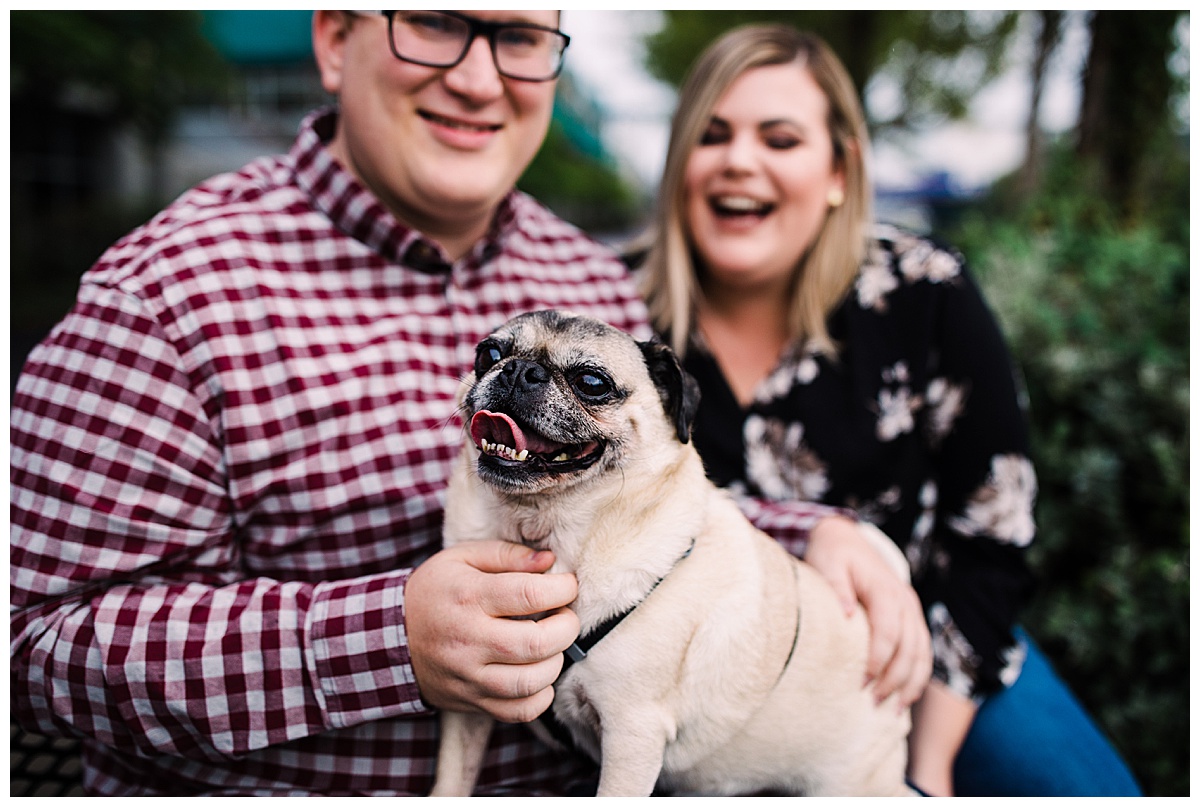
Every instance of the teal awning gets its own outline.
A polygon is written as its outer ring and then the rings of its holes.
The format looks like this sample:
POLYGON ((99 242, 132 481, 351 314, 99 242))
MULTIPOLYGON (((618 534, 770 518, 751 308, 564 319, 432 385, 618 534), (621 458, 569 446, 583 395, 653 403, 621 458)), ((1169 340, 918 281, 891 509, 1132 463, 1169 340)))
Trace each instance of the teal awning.
POLYGON ((301 62, 313 63, 312 38, 312 11, 230 10, 202 11, 204 33, 227 59, 236 65, 259 64, 283 64, 301 62))

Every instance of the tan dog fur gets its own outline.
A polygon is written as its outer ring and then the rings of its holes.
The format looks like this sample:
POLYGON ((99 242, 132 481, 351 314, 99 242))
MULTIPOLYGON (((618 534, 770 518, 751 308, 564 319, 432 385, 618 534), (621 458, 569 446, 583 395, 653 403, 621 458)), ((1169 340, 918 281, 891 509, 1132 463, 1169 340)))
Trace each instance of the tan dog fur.
MULTIPOLYGON (((709 482, 692 443, 681 441, 666 392, 660 394, 641 348, 630 336, 592 321, 536 313, 511 322, 499 331, 510 354, 478 379, 470 375, 464 405, 467 420, 488 402, 489 387, 504 363, 515 356, 532 357, 551 370, 550 399, 532 408, 526 425, 558 440, 565 435, 551 420, 585 424, 608 440, 603 458, 585 470, 535 479, 506 491, 480 480, 480 450, 469 438, 449 482, 444 533, 446 545, 468 540, 501 539, 554 550, 557 571, 574 571, 579 584, 575 609, 584 635, 595 625, 645 599, 615 629, 558 679, 552 710, 581 746, 602 764, 598 795, 647 796, 658 783, 671 792, 713 795, 779 792, 812 795, 911 795, 904 782, 909 714, 891 698, 879 706, 864 683, 869 629, 862 609, 847 619, 823 577, 750 524, 727 495, 709 482), (625 396, 609 406, 586 406, 571 389, 568 369, 583 362, 602 367, 625 396)), ((444 712, 435 795, 469 795, 479 772, 492 720, 484 715, 444 712)), ((896 546, 873 527, 862 528, 905 578, 908 569, 896 546)))

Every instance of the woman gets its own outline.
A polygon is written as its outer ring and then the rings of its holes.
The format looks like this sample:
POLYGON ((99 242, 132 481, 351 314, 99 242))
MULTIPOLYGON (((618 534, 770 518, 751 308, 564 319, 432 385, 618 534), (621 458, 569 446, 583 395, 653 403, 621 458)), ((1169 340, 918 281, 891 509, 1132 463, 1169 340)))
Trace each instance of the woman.
MULTIPOLYGON (((934 678, 914 707, 909 778, 931 794, 1134 794, 1138 789, 1124 766, 1015 622, 1031 583, 1023 555, 1032 538, 1035 480, 1009 357, 996 324, 957 254, 891 228, 871 227, 866 128, 854 86, 837 58, 820 39, 782 26, 748 26, 726 34, 700 57, 682 88, 665 167, 654 236, 643 267, 643 287, 656 325, 700 383, 703 394, 694 439, 714 480, 749 496, 770 500, 807 499, 850 508, 891 535, 909 559, 934 644, 934 678)), ((831 562, 811 548, 805 557, 830 576, 855 577, 853 553, 831 562)))

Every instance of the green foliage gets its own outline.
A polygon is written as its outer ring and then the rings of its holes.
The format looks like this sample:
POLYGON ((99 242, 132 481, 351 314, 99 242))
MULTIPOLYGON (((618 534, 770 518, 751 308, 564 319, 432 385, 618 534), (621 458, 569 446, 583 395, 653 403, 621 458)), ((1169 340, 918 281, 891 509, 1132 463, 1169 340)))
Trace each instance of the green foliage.
POLYGON ((148 140, 154 142, 165 137, 177 109, 184 100, 206 92, 220 92, 228 75, 226 63, 201 33, 201 14, 193 11, 13 11, 10 16, 11 95, 15 98, 35 96, 52 101, 65 92, 90 94, 93 103, 107 109, 118 119, 131 121, 148 140))
POLYGON ((915 126, 964 115, 971 97, 1000 71, 1018 21, 1017 12, 939 11, 878 11, 856 10, 830 11, 673 11, 664 11, 665 25, 647 40, 647 66, 653 74, 677 87, 698 54, 713 40, 731 28, 745 23, 782 22, 819 34, 841 58, 861 94, 872 78, 885 77, 896 89, 895 103, 871 122, 874 129, 915 126))
POLYGON ((616 233, 627 230, 635 224, 640 212, 641 201, 636 191, 611 165, 579 153, 571 144, 557 120, 552 123, 547 138, 533 161, 518 182, 518 187, 540 201, 560 216, 592 234, 616 233))
POLYGON ((1177 203, 1148 205, 1155 214, 1132 226, 1119 225, 1122 214, 1095 192, 1088 172, 1066 154, 1060 155, 1043 192, 1013 215, 994 208, 968 218, 954 239, 977 270, 1001 320, 1028 389, 1034 458, 1039 473, 1038 534, 1031 557, 1043 584, 1025 620, 1066 679, 1124 753, 1149 795, 1186 795, 1189 791, 1189 632, 1190 586, 1189 479, 1189 229, 1186 166, 1157 190, 1160 197, 1177 203))
POLYGON ((226 86, 228 66, 202 35, 200 13, 186 11, 16 11, 10 14, 12 145, 13 162, 10 261, 10 293, 15 302, 10 313, 10 387, 29 349, 69 307, 74 298, 80 275, 108 245, 156 210, 162 200, 148 198, 144 204, 91 197, 99 181, 106 142, 121 125, 131 124, 146 143, 162 145, 179 110, 185 102, 220 94, 226 86))

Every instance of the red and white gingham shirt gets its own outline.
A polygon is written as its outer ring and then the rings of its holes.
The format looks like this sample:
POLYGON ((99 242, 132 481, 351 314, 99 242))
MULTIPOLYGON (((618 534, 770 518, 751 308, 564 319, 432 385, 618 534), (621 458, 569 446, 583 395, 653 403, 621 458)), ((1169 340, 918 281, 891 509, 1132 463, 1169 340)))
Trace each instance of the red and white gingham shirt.
MULTIPOLYGON (((404 585, 412 568, 439 549, 445 480, 463 436, 453 399, 479 339, 517 313, 551 306, 587 313, 646 338, 646 314, 623 266, 608 252, 519 192, 504 200, 489 234, 467 257, 449 264, 438 247, 397 220, 325 151, 335 117, 328 111, 306 121, 291 152, 206 181, 112 247, 83 278, 75 307, 29 358, 18 385, 11 420, 11 640, 13 711, 32 730, 85 737, 85 786, 96 794, 282 793, 427 793, 436 756, 436 715, 420 701, 405 641, 404 585)), ((558 793, 591 773, 590 764, 545 750, 523 726, 501 726, 494 734, 479 790, 490 793, 558 793)), ((821 508, 798 505, 773 522, 797 547, 821 508)))

